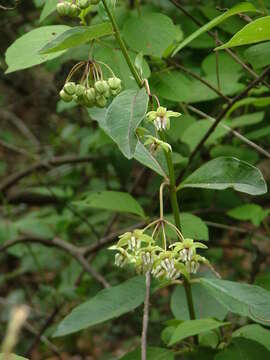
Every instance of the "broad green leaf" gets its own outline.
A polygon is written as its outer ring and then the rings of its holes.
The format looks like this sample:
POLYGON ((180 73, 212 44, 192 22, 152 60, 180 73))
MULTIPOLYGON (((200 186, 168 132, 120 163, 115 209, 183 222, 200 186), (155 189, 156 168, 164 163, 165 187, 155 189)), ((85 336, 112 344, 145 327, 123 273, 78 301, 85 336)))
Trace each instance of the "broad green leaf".
MULTIPOLYGON (((189 147, 190 151, 193 151, 207 132, 211 127, 214 123, 209 119, 203 119, 205 120, 200 120, 195 122, 185 130, 181 137, 183 142, 187 144, 189 147)), ((220 123, 215 130, 207 140, 205 145, 209 145, 215 143, 219 139, 227 135, 229 131, 229 130, 223 127, 222 127, 220 123)))
POLYGON ((212 158, 216 158, 225 156, 226 157, 235 157, 239 159, 240 160, 248 162, 253 165, 256 164, 259 159, 259 155, 255 150, 248 148, 244 146, 239 146, 239 144, 237 145, 217 145, 213 147, 210 151, 210 154, 212 158))
POLYGON ((259 286, 269 291, 270 291, 270 272, 266 272, 258 275, 256 277, 254 284, 259 286))
POLYGON ((230 324, 231 323, 225 322, 220 322, 216 320, 209 318, 203 318, 205 319, 188 320, 183 322, 178 326, 177 327, 173 333, 171 339, 169 343, 169 346, 173 345, 188 337, 202 333, 208 331, 219 328, 219 327, 230 324))
POLYGON ((27 33, 19 38, 7 49, 6 54, 6 62, 8 66, 6 73, 10 73, 19 70, 25 69, 42 63, 55 58, 63 54, 65 51, 60 51, 56 53, 44 55, 39 53, 39 50, 47 43, 55 38, 59 35, 63 33, 71 27, 63 25, 55 25, 53 26, 46 26, 35 29, 27 33))
POLYGON ((246 325, 237 330, 233 332, 232 336, 235 337, 240 337, 256 341, 257 342, 264 346, 270 351, 270 331, 257 324, 249 324, 251 325, 246 325))
POLYGON ((255 226, 259 226, 262 221, 267 217, 270 212, 270 209, 266 210, 263 209, 260 205, 254 204, 245 204, 232 209, 226 213, 233 218, 239 220, 244 220, 244 221, 248 220, 252 222, 255 226))
POLYGON ((214 50, 219 50, 232 47, 239 46, 266 41, 270 40, 270 16, 266 16, 255 20, 248 24, 242 29, 238 32, 226 43, 218 47, 214 50))
MULTIPOLYGON (((161 73, 156 74, 153 80, 153 87, 156 93, 161 97, 168 100, 176 102, 198 103, 199 102, 212 100, 217 98, 220 96, 204 84, 177 71, 168 70, 161 73)), ((238 82, 241 74, 231 73, 221 73, 220 76, 221 92, 227 95, 232 95, 243 89, 243 85, 238 82)), ((215 72, 201 77, 213 86, 217 88, 217 78, 215 72)))
POLYGON ((212 160, 206 163, 196 170, 190 175, 178 186, 178 190, 187 187, 211 189, 219 190, 223 190, 230 187, 237 191, 243 192, 252 195, 260 195, 266 193, 267 187, 262 175, 259 169, 247 163, 235 158, 225 157, 221 157, 212 160))
POLYGON ((266 43, 257 44, 250 47, 244 52, 244 56, 247 61, 251 64, 253 68, 258 69, 262 68, 270 64, 270 42, 264 42, 266 43))
POLYGON ((242 115, 241 116, 230 119, 226 119, 223 123, 228 126, 232 128, 236 128, 244 126, 248 126, 256 124, 262 121, 264 117, 264 112, 256 112, 254 113, 242 115))
POLYGON ((248 97, 238 101, 238 102, 235 103, 227 113, 226 117, 228 118, 232 112, 233 112, 240 107, 248 105, 252 105, 256 107, 264 107, 269 105, 270 103, 270 98, 269 96, 267 97, 259 97, 261 98, 255 97, 248 97))
POLYGON ((40 16, 40 22, 43 22, 50 14, 56 10, 56 6, 58 2, 58 0, 46 0, 40 16))
POLYGON ((90 41, 107 35, 112 35, 113 31, 111 23, 106 22, 100 24, 89 26, 80 26, 69 29, 63 33, 53 39, 40 49, 40 54, 48 54, 56 52, 74 47, 85 43, 90 41))
POLYGON ((225 306, 230 311, 242 316, 246 316, 259 323, 269 326, 270 314, 270 292, 258 286, 218 279, 203 278, 199 279, 203 287, 205 287, 216 300, 225 306))
MULTIPOLYGON (((201 218, 195 215, 191 214, 192 213, 181 212, 180 216, 181 218, 181 225, 182 233, 185 238, 192 238, 192 239, 208 241, 209 239, 208 228, 201 218)), ((168 236, 174 237, 175 236, 175 232, 169 227, 167 227, 166 231, 168 232, 168 236)), ((167 220, 171 222, 172 223, 174 223, 174 216, 171 214, 165 216, 167 220)))
POLYGON ((212 20, 200 28, 188 37, 182 42, 177 46, 172 55, 173 56, 191 42, 199 36, 204 33, 216 26, 231 16, 235 15, 242 12, 256 12, 256 8, 251 4, 246 2, 245 3, 241 3, 235 6, 221 15, 212 20))
POLYGON ((178 119, 173 119, 173 117, 170 124, 170 128, 167 132, 168 136, 174 141, 180 140, 183 138, 183 134, 187 128, 197 121, 196 120, 196 119, 189 115, 183 115, 178 119))
MULTIPOLYGON (((226 308, 222 305, 199 283, 194 283, 191 287, 193 298, 196 318, 216 318, 219 320, 224 320, 228 312, 226 308)), ((171 298, 171 310, 173 314, 176 319, 185 320, 190 320, 189 313, 184 288, 181 284, 175 287, 175 288, 171 298)))
POLYGON ((73 203, 84 208, 95 208, 121 212, 133 213, 142 217, 145 217, 144 211, 140 205, 129 193, 114 191, 103 191, 99 192, 91 192, 86 195, 83 200, 73 203))
POLYGON ((226 348, 220 353, 215 356, 213 360, 252 360, 257 359, 264 360, 268 360, 270 354, 268 350, 263 346, 257 342, 248 339, 240 338, 233 339, 228 348, 226 348))
POLYGON ((167 177, 168 171, 168 170, 165 157, 163 152, 159 152, 155 155, 150 152, 139 140, 138 142, 135 150, 134 159, 135 159, 144 165, 155 171, 155 172, 164 177, 167 177))
MULTIPOLYGON (((230 74, 232 73, 237 74, 242 71, 242 66, 235 61, 230 55, 225 52, 221 52, 218 56, 218 65, 219 73, 226 73, 230 74)), ((211 53, 211 54, 205 57, 201 65, 203 70, 206 74, 216 74, 217 69, 216 68, 217 58, 215 53, 211 53)))
POLYGON ((270 125, 266 126, 264 126, 259 129, 253 131, 245 134, 246 137, 251 140, 257 140, 265 137, 269 135, 270 133, 270 125))
POLYGON ((140 90, 127 90, 119 94, 112 102, 106 112, 105 119, 106 132, 117 144, 124 155, 130 160, 134 155, 138 140, 135 131, 145 116, 148 105, 148 96, 144 88, 140 90))
MULTIPOLYGON (((29 360, 26 358, 15 354, 11 354, 8 358, 9 360, 29 360)), ((7 357, 0 353, 0 360, 5 360, 7 359, 7 357)))
POLYGON ((123 36, 129 46, 134 50, 138 52, 141 52, 145 55, 150 55, 158 57, 162 57, 164 51, 178 38, 180 41, 182 37, 182 33, 179 28, 174 25, 172 21, 168 16, 158 13, 149 13, 142 16, 131 18, 125 22, 123 30, 123 36))
POLYGON ((100 291, 96 296, 72 310, 72 311, 59 325, 54 336, 64 336, 117 317, 134 309, 140 305, 144 301, 145 287, 144 276, 139 276, 126 281, 119 285, 100 291))
MULTIPOLYGON (((150 360, 174 360, 174 356, 173 352, 163 348, 151 347, 147 347, 147 359, 150 360)), ((141 350, 142 349, 138 348, 137 349, 125 355, 118 360, 139 360, 141 357, 141 350)))

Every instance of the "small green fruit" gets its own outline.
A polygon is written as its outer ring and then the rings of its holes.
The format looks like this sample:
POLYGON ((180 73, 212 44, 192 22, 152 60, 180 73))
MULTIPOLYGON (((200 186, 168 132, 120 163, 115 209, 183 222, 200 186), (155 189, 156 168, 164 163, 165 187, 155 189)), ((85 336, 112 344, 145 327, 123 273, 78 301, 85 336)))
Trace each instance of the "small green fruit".
POLYGON ((75 93, 78 97, 83 96, 85 92, 85 88, 84 85, 78 84, 76 85, 76 89, 75 93))
POLYGON ((66 102, 71 102, 73 98, 71 95, 69 95, 62 89, 59 94, 62 100, 66 102))
POLYGON ((102 95, 106 93, 109 89, 109 85, 108 85, 107 81, 103 80, 98 80, 100 81, 96 81, 94 85, 97 92, 102 95))
POLYGON ((80 9, 85 9, 89 7, 91 3, 90 0, 78 0, 77 4, 80 9))
POLYGON ((99 96, 96 96, 96 104, 97 106, 102 108, 106 106, 107 102, 107 98, 106 100, 105 96, 101 95, 97 95, 99 96))
POLYGON ((112 77, 108 79, 108 83, 111 89, 113 90, 117 90, 119 87, 121 90, 121 79, 120 79, 116 77, 112 77))
POLYGON ((64 91, 69 95, 74 95, 76 91, 76 84, 73 82, 67 82, 64 86, 64 91))

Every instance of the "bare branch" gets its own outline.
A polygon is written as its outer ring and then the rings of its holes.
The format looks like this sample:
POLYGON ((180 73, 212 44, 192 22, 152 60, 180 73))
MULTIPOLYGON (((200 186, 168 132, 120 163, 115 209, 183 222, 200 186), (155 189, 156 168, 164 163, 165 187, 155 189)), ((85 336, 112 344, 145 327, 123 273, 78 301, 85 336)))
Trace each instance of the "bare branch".
POLYGON ((92 160, 96 159, 92 156, 75 156, 71 155, 71 156, 54 157, 50 159, 37 162, 25 169, 21 171, 11 175, 4 180, 0 185, 0 192, 5 192, 14 185, 25 177, 30 175, 36 171, 49 170, 53 167, 60 166, 66 164, 75 164, 94 161, 92 160))

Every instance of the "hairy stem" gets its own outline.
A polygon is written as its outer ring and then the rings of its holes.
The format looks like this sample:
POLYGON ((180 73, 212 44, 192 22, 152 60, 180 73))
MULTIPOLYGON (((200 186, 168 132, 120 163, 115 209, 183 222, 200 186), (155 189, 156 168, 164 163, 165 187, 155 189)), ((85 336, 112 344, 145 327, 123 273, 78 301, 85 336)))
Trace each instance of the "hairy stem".
POLYGON ((150 294, 151 276, 149 271, 148 271, 145 276, 146 280, 146 288, 144 304, 143 324, 142 330, 141 343, 141 360, 146 360, 147 358, 147 335, 149 316, 150 294))

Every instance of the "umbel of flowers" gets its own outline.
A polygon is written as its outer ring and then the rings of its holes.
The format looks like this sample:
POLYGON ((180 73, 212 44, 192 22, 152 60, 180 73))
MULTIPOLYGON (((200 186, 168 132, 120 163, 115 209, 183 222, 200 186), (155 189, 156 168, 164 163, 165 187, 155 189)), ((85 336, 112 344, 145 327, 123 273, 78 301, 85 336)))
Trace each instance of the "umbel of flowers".
POLYGON ((132 232, 127 232, 120 236, 117 243, 108 249, 116 251, 115 258, 115 264, 120 267, 130 264, 135 268, 138 273, 143 273, 150 272, 156 278, 162 280, 175 280, 183 276, 187 277, 197 272, 201 263, 208 263, 207 259, 197 253, 197 249, 205 249, 208 247, 200 242, 196 242, 192 239, 184 238, 178 229, 172 224, 166 220, 162 219, 158 219, 143 229, 137 229, 132 232), (179 240, 169 245, 169 249, 166 248, 166 239, 161 247, 157 244, 158 230, 162 227, 162 236, 166 238, 165 231, 165 225, 172 227, 176 233, 179 240), (155 226, 151 236, 146 233, 147 228, 155 226))
POLYGON ((96 5, 101 1, 99 0, 60 0, 57 5, 57 10, 60 16, 75 17, 79 16, 81 12, 82 11, 88 8, 92 5, 96 5))
POLYGON ((84 106, 89 107, 97 106, 102 107, 106 106, 109 98, 117 95, 122 91, 121 79, 115 76, 113 72, 109 67, 109 66, 101 62, 93 61, 81 61, 72 68, 60 93, 61 99, 66 102, 70 102, 73 100, 77 103, 84 106), (106 67, 110 72, 112 76, 105 80, 104 77, 101 65, 106 67), (77 82, 71 80, 82 71, 82 73, 77 82))

